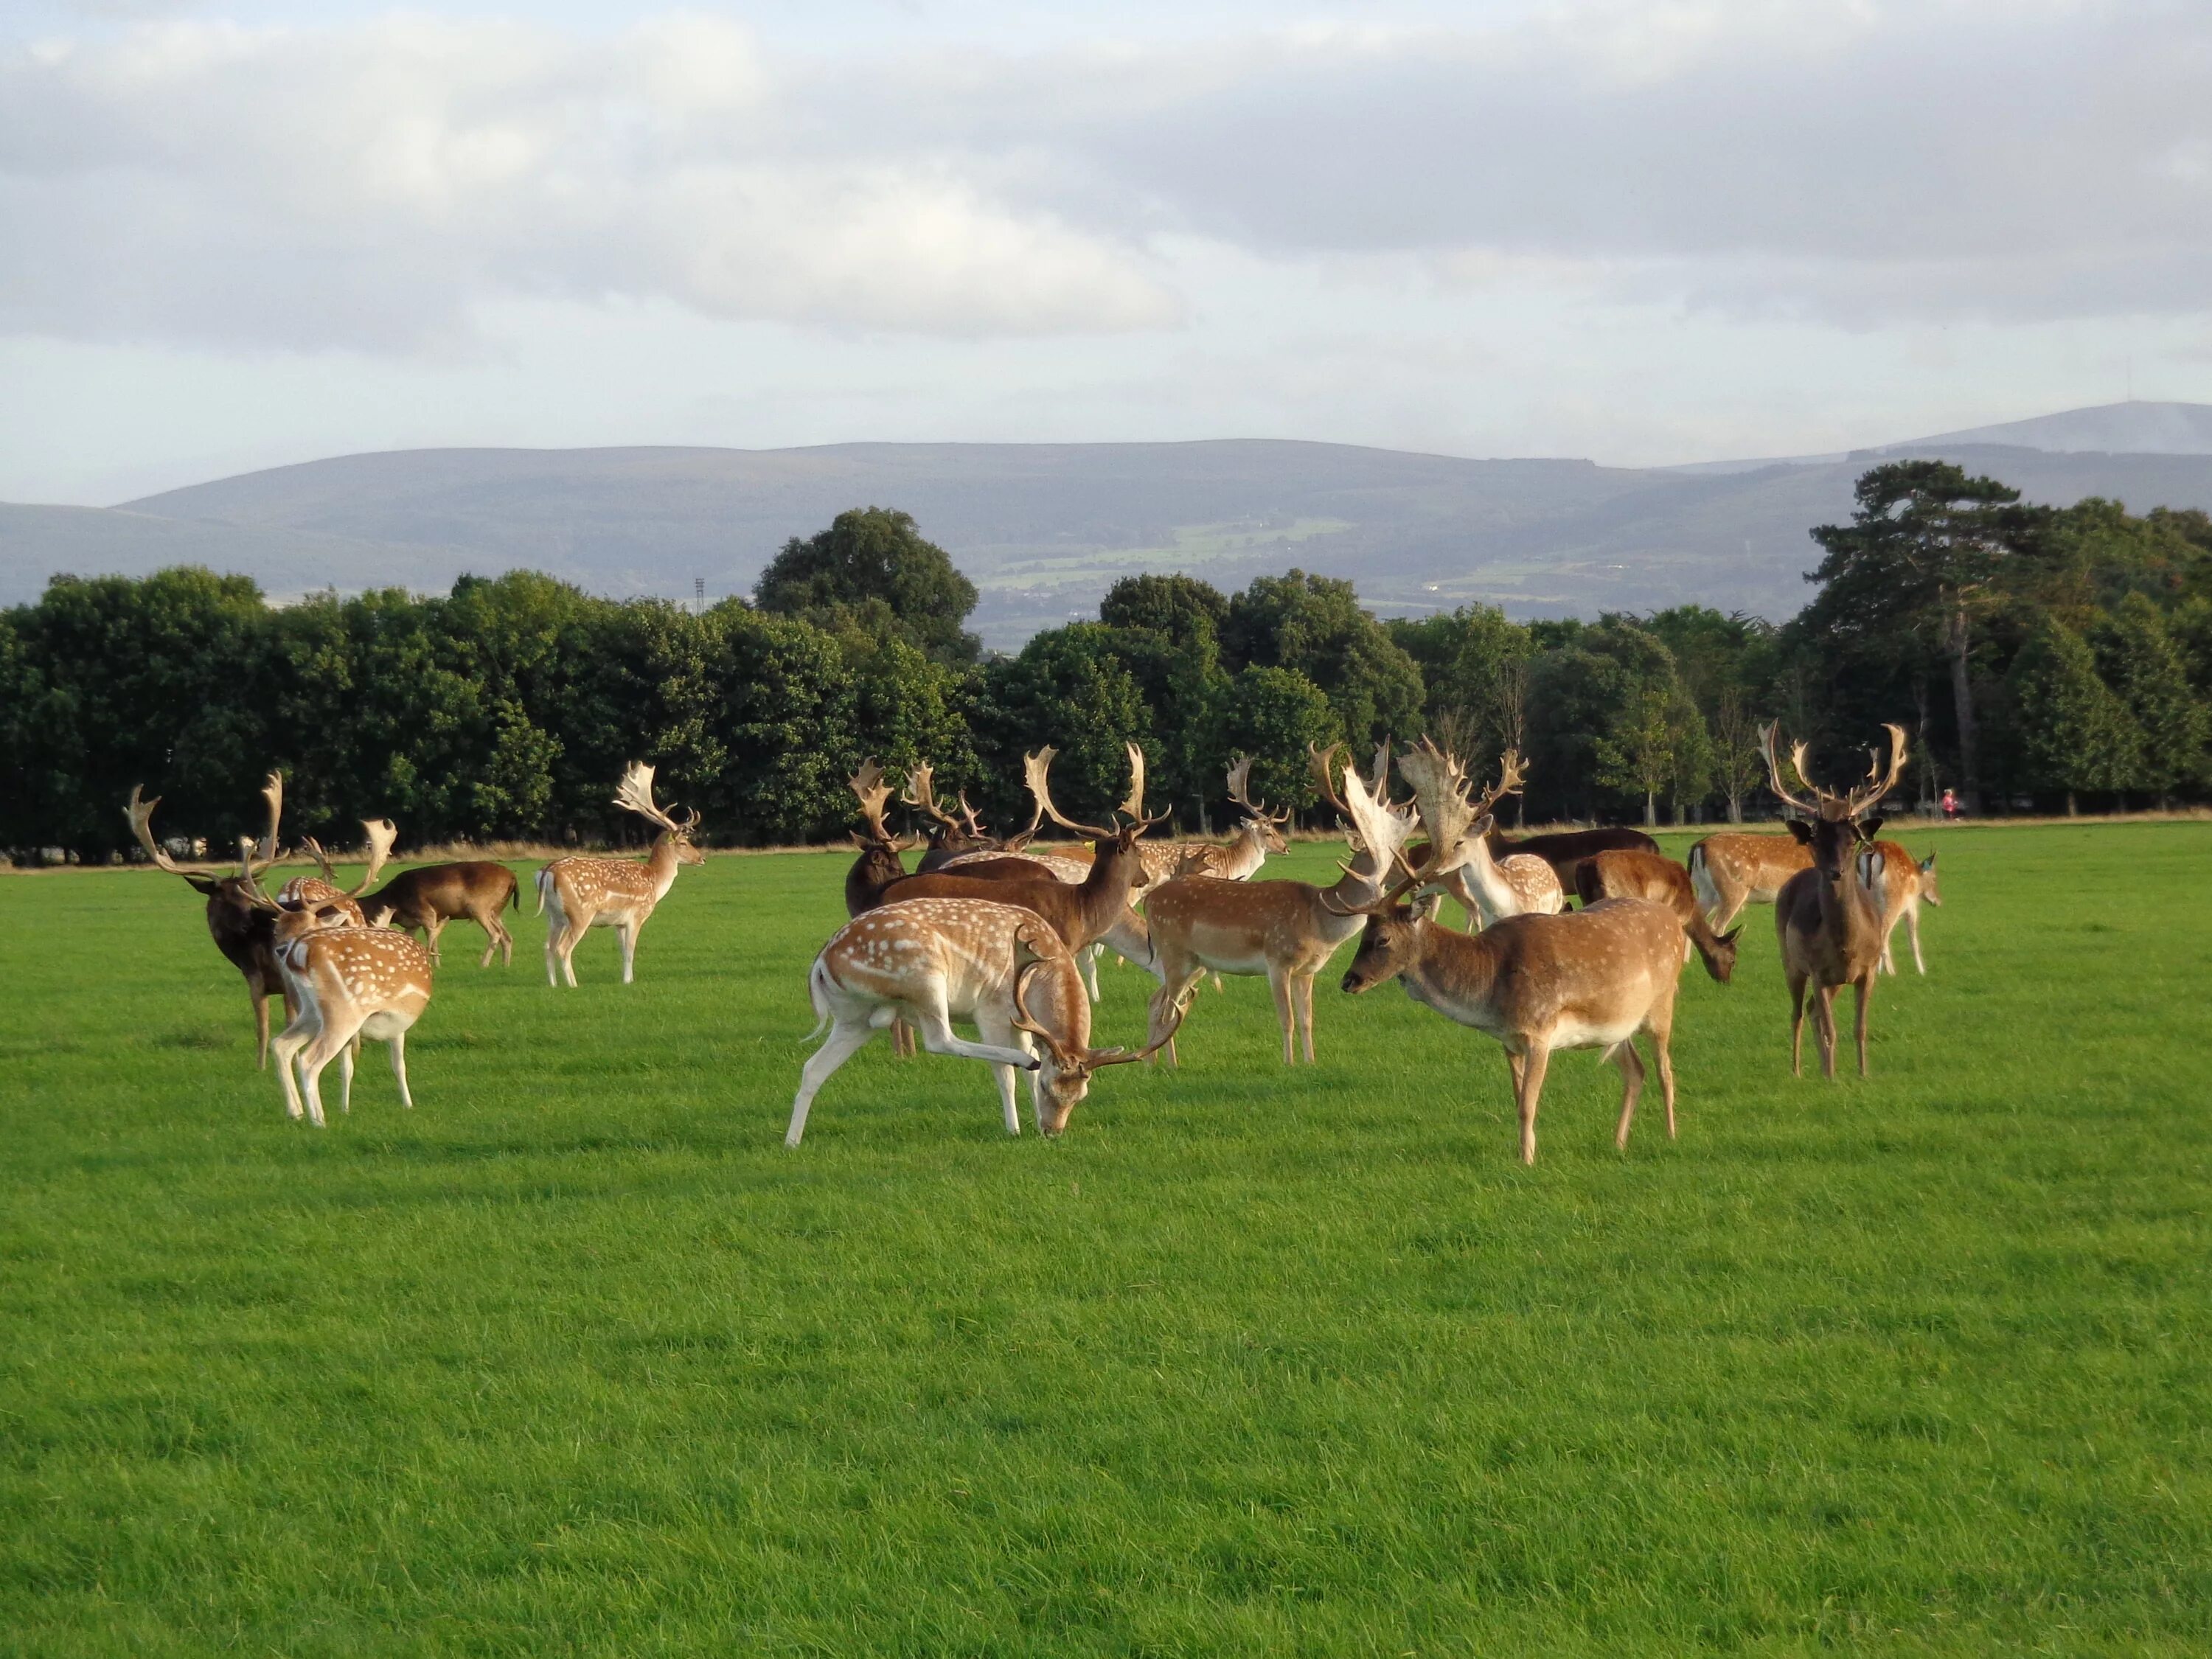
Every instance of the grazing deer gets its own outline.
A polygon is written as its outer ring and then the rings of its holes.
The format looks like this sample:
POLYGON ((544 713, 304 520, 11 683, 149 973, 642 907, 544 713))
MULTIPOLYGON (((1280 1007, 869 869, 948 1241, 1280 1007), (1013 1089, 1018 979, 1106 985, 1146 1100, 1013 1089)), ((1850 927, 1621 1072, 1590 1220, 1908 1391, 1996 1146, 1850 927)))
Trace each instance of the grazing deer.
POLYGON ((285 884, 277 895, 279 902, 338 909, 352 926, 369 925, 363 908, 357 900, 375 880, 396 842, 396 826, 388 819, 362 821, 368 850, 367 865, 361 879, 350 890, 338 886, 333 865, 317 840, 305 837, 301 844, 321 868, 321 876, 297 876, 285 884))
POLYGON ((1686 863, 1695 890, 1714 930, 1726 929, 1748 903, 1771 903, 1792 876, 1812 866, 1811 850, 1794 836, 1728 832, 1705 837, 1692 847, 1686 863))
POLYGON ((1079 835, 1094 837, 1094 857, 1079 886, 1065 883, 1025 858, 1007 857, 914 874, 884 889, 884 903, 924 897, 973 898, 1025 906, 1049 922, 1073 952, 1112 936, 1127 938, 1132 949, 1147 950, 1127 932, 1131 895, 1143 880, 1139 836, 1160 819, 1143 816, 1145 767, 1142 751, 1134 743, 1126 744, 1131 768, 1131 790, 1119 810, 1127 821, 1117 827, 1088 826, 1069 820, 1051 803, 1047 775, 1056 751, 1048 746, 1026 757, 1025 770, 1030 791, 1039 799, 1038 815, 1079 835))
MULTIPOLYGON (((1682 952, 1680 927, 1669 910, 1642 899, 1607 899, 1581 911, 1510 916, 1472 936, 1447 929, 1397 902, 1412 888, 1441 890, 1435 879, 1409 870, 1391 891, 1368 906, 1359 950, 1341 982, 1346 993, 1359 994, 1395 978, 1415 1000, 1498 1039, 1504 1048, 1519 1114, 1522 1162, 1535 1162, 1536 1118, 1551 1054, 1559 1049, 1596 1048, 1621 1071, 1624 1089, 1615 1145, 1625 1151, 1646 1070, 1632 1041, 1640 1033, 1650 1039, 1672 1139, 1676 1133, 1675 1093, 1669 1042, 1682 952)), ((1469 833, 1470 806, 1457 793, 1465 784, 1446 756, 1443 768, 1430 769, 1425 827, 1445 868, 1460 854, 1459 838, 1469 833)))
POLYGON ((1659 844, 1649 835, 1624 826, 1610 827, 1510 837, 1494 824, 1486 839, 1494 857, 1533 856, 1543 859, 1553 869, 1564 891, 1575 891, 1578 868, 1583 860, 1607 850, 1632 850, 1659 854, 1659 844))
POLYGON ((277 1059, 288 1113, 296 1121, 304 1113, 316 1128, 326 1125, 319 1090, 320 1074, 333 1058, 341 1061, 341 1109, 349 1111, 355 1050, 361 1037, 386 1042, 402 1107, 413 1107, 404 1054, 406 1035, 431 1000, 434 970, 428 950, 409 935, 383 927, 352 926, 343 908, 334 902, 265 902, 274 909, 275 953, 296 1010, 271 1045, 277 1059))
POLYGON ((1447 854, 1447 844, 1432 841, 1428 860, 1420 866, 1425 879, 1443 884, 1485 926, 1521 914, 1556 914, 1565 908, 1565 893, 1553 866, 1542 857, 1520 852, 1494 858, 1488 836, 1495 827, 1494 809, 1502 798, 1519 791, 1525 775, 1518 753, 1510 749, 1502 758, 1499 781, 1471 805, 1463 799, 1464 774, 1458 763, 1425 737, 1399 765, 1419 799, 1425 788, 1436 799, 1423 812, 1444 811, 1455 816, 1464 806, 1471 829, 1454 843, 1457 851, 1447 854))
POLYGON ((590 927, 615 928, 623 959, 623 983, 632 983, 635 950, 639 932, 674 881, 680 865, 703 866, 705 857, 691 840, 700 818, 695 809, 680 821, 653 801, 654 767, 632 762, 620 782, 613 803, 658 826, 659 830, 645 860, 574 855, 554 860, 538 872, 538 913, 550 912, 545 951, 549 983, 557 986, 556 968, 572 988, 576 986, 572 952, 590 927))
POLYGON ((1601 852, 1583 860, 1577 872, 1577 895, 1586 905, 1607 898, 1640 898, 1666 906, 1676 917, 1685 934, 1685 961, 1692 951, 1701 957, 1711 977, 1722 984, 1729 981, 1736 959, 1739 928, 1724 935, 1717 934, 1707 921, 1689 875, 1683 866, 1659 854, 1617 849, 1601 852))
POLYGON ((1800 1075, 1805 989, 1811 983, 1824 1078, 1834 1079, 1837 1034, 1832 1002, 1843 985, 1850 984, 1856 994, 1855 1031, 1859 1075, 1868 1075, 1868 1010, 1887 935, 1880 902, 1887 860, 1874 841, 1883 819, 1869 813, 1901 777, 1908 752, 1904 728, 1890 724, 1891 760, 1885 775, 1877 757, 1866 781, 1841 795, 1811 783, 1805 772, 1805 744, 1794 744, 1790 762, 1812 798, 1793 793, 1784 781, 1776 751, 1778 721, 1761 734, 1771 788, 1784 805, 1807 814, 1811 821, 1789 820, 1790 833, 1812 852, 1812 866, 1790 878, 1777 896, 1777 927, 1791 1003, 1792 1075, 1800 1075))
POLYGON ((993 1064, 1007 1133, 1020 1133, 1012 1076, 1016 1067, 1030 1073, 1033 1114, 1040 1133, 1057 1136, 1087 1092, 1091 1074, 1103 1066, 1142 1060, 1150 1052, 1091 1048, 1091 1008, 1068 950, 1054 930, 1034 912, 1018 905, 973 898, 919 898, 883 905, 850 921, 823 946, 809 973, 809 999, 830 1034, 804 1067, 785 1140, 787 1147, 800 1145, 812 1100, 824 1083, 872 1034, 902 1017, 915 1023, 928 1051, 982 1060, 993 1064), (951 1030, 953 1018, 973 1019, 981 1041, 966 1042, 951 1030), (1029 1040, 1034 1036, 1044 1045, 1041 1057, 1029 1040))
POLYGON ((1923 902, 1940 908, 1942 902, 1936 868, 1936 854, 1916 861, 1906 848, 1893 841, 1877 841, 1873 850, 1883 855, 1880 883, 1873 881, 1870 871, 1862 871, 1862 879, 1867 885, 1879 887, 1881 906, 1884 920, 1881 970, 1894 976, 1897 971, 1892 950, 1892 939, 1900 921, 1907 928, 1917 974, 1926 974, 1918 932, 1918 909, 1923 902))
POLYGON ((210 936, 222 954, 240 972, 249 993, 257 1033, 257 1067, 265 1069, 270 1042, 268 997, 274 993, 283 999, 288 1020, 295 1008, 276 958, 270 913, 258 901, 258 874, 276 861, 276 840, 282 811, 282 775, 271 772, 262 792, 267 809, 267 829, 258 860, 253 842, 241 837, 239 873, 227 877, 196 873, 179 866, 150 834, 151 817, 161 798, 142 799, 142 787, 135 785, 125 812, 137 841, 155 866, 178 876, 206 898, 206 920, 210 936))
POLYGON ((1240 882, 1208 876, 1182 876, 1162 883, 1148 896, 1146 917, 1159 988, 1152 998, 1148 1040, 1155 1049, 1170 1042, 1199 978, 1206 971, 1240 976, 1266 975, 1274 996, 1286 1066, 1295 1064, 1298 1047, 1313 1064, 1312 980, 1362 924, 1357 908, 1375 899, 1413 827, 1409 817, 1387 802, 1379 786, 1372 794, 1352 765, 1345 764, 1341 795, 1330 777, 1340 745, 1310 754, 1326 799, 1352 821, 1356 859, 1328 889, 1297 881, 1240 882))
POLYGON ((501 912, 519 906, 519 883, 514 872, 503 865, 482 860, 427 866, 402 873, 358 902, 363 919, 371 926, 391 926, 410 933, 421 929, 433 964, 441 964, 439 938, 446 923, 465 917, 476 922, 488 936, 479 967, 488 967, 496 951, 503 966, 511 963, 514 940, 501 912))

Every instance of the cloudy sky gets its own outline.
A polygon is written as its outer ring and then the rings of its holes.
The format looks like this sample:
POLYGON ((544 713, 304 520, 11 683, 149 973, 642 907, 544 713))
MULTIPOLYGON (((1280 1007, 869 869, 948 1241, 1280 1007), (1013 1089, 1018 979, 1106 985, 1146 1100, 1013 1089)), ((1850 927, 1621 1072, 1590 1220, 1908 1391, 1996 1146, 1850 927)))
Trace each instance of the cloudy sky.
POLYGON ((1123 440, 1288 435, 1477 455, 1577 454, 1632 465, 1835 449, 2125 396, 2212 400, 2212 6, 2087 0, 1567 0, 1301 5, 1155 0, 1059 9, 986 0, 807 0, 669 10, 574 0, 508 6, 249 0, 0 0, 0 499, 98 502, 258 466, 354 450, 441 445, 804 444, 852 440, 1123 440))

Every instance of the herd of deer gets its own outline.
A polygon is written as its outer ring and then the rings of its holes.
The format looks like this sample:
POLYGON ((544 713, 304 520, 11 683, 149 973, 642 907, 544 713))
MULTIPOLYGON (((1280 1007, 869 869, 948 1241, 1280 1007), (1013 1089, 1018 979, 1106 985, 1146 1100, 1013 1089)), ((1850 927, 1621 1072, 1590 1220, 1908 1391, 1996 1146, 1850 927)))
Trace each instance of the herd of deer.
MULTIPOLYGON (((1507 753, 1496 783, 1476 798, 1462 763, 1426 738, 1394 760, 1410 800, 1394 799, 1388 744, 1364 775, 1335 745, 1309 756, 1322 798, 1344 820, 1352 857, 1332 884, 1249 879, 1285 843, 1287 818, 1250 797, 1249 759, 1229 769, 1238 823, 1225 842, 1148 842, 1143 752, 1129 744, 1129 793, 1105 825, 1071 820, 1051 799, 1051 747, 1026 760, 1032 820, 1013 836, 991 836, 965 800, 941 808, 928 765, 914 768, 898 799, 921 815, 921 834, 902 838, 886 822, 893 790, 872 760, 850 781, 863 826, 844 890, 849 920, 816 955, 806 983, 825 1040, 804 1066, 785 1141, 799 1144, 816 1093, 872 1035, 991 1064, 1007 1132, 1019 1133, 1015 1073, 1027 1072, 1039 1131, 1058 1134, 1103 1066, 1176 1056, 1176 1040, 1206 975, 1266 976, 1273 993, 1286 1064, 1314 1060, 1312 981, 1353 934, 1360 942, 1341 987, 1355 994, 1398 979, 1415 1000, 1504 1047, 1520 1117, 1522 1158, 1534 1161, 1536 1114, 1552 1054, 1595 1047, 1623 1075, 1616 1143, 1625 1147, 1647 1071, 1633 1040, 1647 1038, 1673 1136, 1676 1097, 1669 1048, 1678 975, 1694 954, 1717 981, 1731 977, 1738 930, 1724 932, 1747 902, 1772 902, 1792 1007, 1792 1073, 1798 1072, 1808 988, 1826 1076, 1835 1076, 1835 996, 1853 987, 1859 1073, 1866 1073, 1868 1004, 1901 921, 1921 971, 1917 906, 1941 902, 1934 866, 1878 837, 1876 806, 1902 775, 1905 736, 1892 725, 1888 762, 1841 793, 1811 784, 1799 744, 1786 777, 1771 726, 1762 740, 1771 787, 1796 817, 1787 836, 1716 834, 1675 865, 1643 833, 1620 828, 1506 838, 1494 809, 1523 781, 1518 757, 1507 753), (1145 1047, 1099 1048, 1091 1042, 1098 953, 1109 948, 1153 976, 1145 1047), (1033 850, 1046 820, 1091 843, 1086 849, 1033 850), (1436 908, 1448 895, 1467 912, 1467 932, 1443 926, 1436 908)), ((242 841, 236 876, 202 876, 178 866, 151 834, 152 801, 134 789, 126 814, 149 857, 207 896, 210 933, 248 983, 264 1065, 275 1052, 289 1113, 324 1124, 319 1075, 338 1059, 346 1106, 360 1037, 387 1042, 403 1105, 410 1105, 404 1039, 430 1000, 440 930, 465 915, 488 934, 481 966, 513 951, 501 912, 516 902, 516 878, 495 862, 462 862, 414 869, 370 893, 397 836, 390 821, 367 822, 367 872, 345 890, 313 840, 302 844, 323 870, 268 894, 260 878, 276 861, 283 779, 270 775, 264 837, 242 841), (270 1038, 266 1000, 282 996, 288 1023, 270 1038)), ((549 983, 576 985, 572 953, 587 928, 614 928, 629 983, 638 933, 684 864, 700 864, 696 812, 679 817, 654 802, 652 767, 630 765, 614 799, 659 831, 645 860, 566 856, 538 872, 549 983)))

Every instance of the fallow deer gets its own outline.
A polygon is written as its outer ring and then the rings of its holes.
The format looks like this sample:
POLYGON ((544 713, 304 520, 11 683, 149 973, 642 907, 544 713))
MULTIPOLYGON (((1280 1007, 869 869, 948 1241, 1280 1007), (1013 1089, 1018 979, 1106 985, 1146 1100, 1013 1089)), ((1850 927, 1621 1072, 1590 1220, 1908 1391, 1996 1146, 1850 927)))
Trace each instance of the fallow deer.
POLYGON ((908 877, 883 890, 885 903, 923 897, 972 898, 1025 906, 1048 921, 1073 951, 1079 952, 1126 927, 1132 892, 1140 884, 1143 873, 1139 837, 1160 819, 1145 817, 1142 806, 1145 767, 1141 749, 1127 743, 1132 787, 1120 810, 1126 821, 1116 827, 1085 826, 1064 817, 1050 801, 1048 775, 1055 751, 1048 746, 1025 758, 1030 788, 1039 799, 1039 814, 1078 834, 1094 838, 1094 857, 1081 885, 1072 885, 1013 858, 975 866, 949 867, 908 877))
POLYGON ((303 838, 301 847, 313 857, 321 870, 321 876, 297 876, 285 884, 277 895, 278 902, 337 909, 352 926, 370 925, 363 907, 358 901, 380 872, 396 840, 396 827, 389 818, 362 821, 368 849, 366 867, 361 878, 351 889, 339 887, 332 864, 319 842, 312 837, 303 838))
POLYGON ((1006 1132, 1020 1133, 1012 1078, 1016 1067, 1030 1072, 1033 1114, 1041 1134, 1060 1134, 1099 1067, 1144 1059, 1150 1050, 1098 1049, 1091 1047, 1091 1007, 1069 951, 1056 932, 1036 914, 1018 905, 972 898, 921 898, 900 901, 867 911, 839 931, 818 954, 809 974, 809 997, 829 1035, 805 1066, 785 1139, 787 1147, 800 1145, 811 1103, 823 1085, 873 1033, 902 1018, 915 1023, 928 1051, 983 1060, 994 1066, 1006 1132), (951 1029, 952 1018, 973 1019, 981 1041, 964 1041, 951 1029), (1043 1043, 1041 1057, 1029 1041, 1033 1036, 1043 1043))
POLYGON ((1410 817, 1369 789, 1354 766, 1345 763, 1341 795, 1330 777, 1339 744, 1311 755, 1326 799, 1352 820, 1355 858, 1337 883, 1326 889, 1300 881, 1239 882, 1208 876, 1178 877, 1162 883, 1148 895, 1146 916, 1159 988, 1152 998, 1149 1038, 1155 1048, 1168 1042, 1199 978, 1207 971, 1239 976, 1266 976, 1273 993, 1286 1065, 1294 1064, 1300 1047, 1307 1063, 1314 1063, 1311 983, 1333 955, 1362 926, 1358 907, 1372 901, 1382 889, 1412 828, 1410 817))
POLYGON ((1777 752, 1778 722, 1761 735, 1771 788, 1784 805, 1807 814, 1810 821, 1790 819, 1790 834, 1811 850, 1813 866, 1790 878, 1776 897, 1777 928, 1791 1003, 1792 1075, 1802 1075, 1802 1034, 1806 986, 1812 985, 1824 1078, 1834 1079, 1837 1035, 1832 1002, 1844 984, 1855 988, 1855 1033, 1859 1075, 1868 1075, 1868 1015, 1886 937, 1880 899, 1886 860, 1874 842, 1883 820, 1869 812, 1899 781, 1908 754, 1904 728, 1890 724, 1891 759, 1885 774, 1877 757, 1865 781, 1841 795, 1811 783, 1805 772, 1805 744, 1793 746, 1791 765, 1811 793, 1810 799, 1794 793, 1784 781, 1777 752))
POLYGON ((1578 867, 1583 860, 1606 850, 1632 850, 1659 854, 1659 844, 1650 836, 1624 825, 1508 837, 1495 823, 1486 838, 1492 855, 1500 858, 1518 855, 1540 857, 1551 866, 1565 892, 1575 891, 1578 867))
POLYGON ((488 968, 495 951, 504 965, 511 963, 514 939, 501 915, 505 908, 519 907, 519 883, 514 872, 503 865, 486 860, 468 860, 422 866, 404 872, 359 902, 363 919, 373 926, 388 925, 410 933, 420 929, 433 964, 441 963, 439 937, 447 922, 465 917, 479 925, 488 938, 479 966, 488 968))
POLYGON ((142 799, 142 787, 135 785, 125 812, 137 841, 155 866, 181 878, 206 898, 206 920, 210 936, 219 951, 240 973, 249 993, 257 1035, 257 1067, 265 1069, 271 1040, 267 999, 274 993, 283 999, 288 1020, 295 1009, 275 955, 271 914, 260 902, 255 878, 276 860, 276 839, 282 811, 282 775, 271 772, 262 792, 267 811, 267 829, 258 860, 253 842, 241 837, 239 872, 228 877, 194 872, 178 865, 152 836, 149 823, 161 798, 142 799))
POLYGON ((1878 841, 1872 849, 1883 855, 1879 886, 1883 922, 1881 970, 1893 975, 1897 973, 1892 946, 1893 934, 1901 921, 1907 929, 1917 973, 1926 972, 1918 934, 1918 910, 1923 902, 1940 908, 1942 903, 1933 853, 1926 860, 1915 860, 1908 850, 1897 842, 1878 841))
POLYGON ((960 811, 957 816, 940 808, 933 795, 933 765, 924 762, 911 768, 899 800, 925 815, 921 831, 927 847, 915 873, 931 873, 955 858, 975 854, 992 854, 1018 849, 1025 837, 997 838, 988 834, 963 792, 958 799, 960 811))
POLYGON ((1466 807, 1471 829, 1456 842, 1457 852, 1447 855, 1444 844, 1432 842, 1429 858, 1420 866, 1425 878, 1443 884, 1486 927, 1508 917, 1523 914, 1556 914, 1565 907, 1565 893, 1553 866, 1542 857, 1519 852, 1495 858, 1488 836, 1495 827, 1494 809, 1505 796, 1519 792, 1525 774, 1518 754, 1509 749, 1502 758, 1498 781, 1476 803, 1466 804, 1460 792, 1465 781, 1457 763, 1425 737, 1400 763, 1401 770, 1419 797, 1425 787, 1441 805, 1423 806, 1424 816, 1440 809, 1456 812, 1458 806, 1441 806, 1446 798, 1466 807), (1455 874, 1461 881, 1446 882, 1455 874))
POLYGON ((1273 811, 1249 793, 1250 757, 1238 756, 1227 770, 1227 798, 1241 810, 1237 823, 1225 842, 1173 845, 1164 850, 1179 854, 1171 873, 1179 876, 1203 876, 1231 880, 1246 880, 1257 872, 1269 855, 1285 854, 1289 846, 1282 833, 1292 816, 1290 808, 1273 811))
MULTIPOLYGON (((845 899, 849 920, 878 907, 888 887, 908 876, 901 855, 906 846, 890 830, 884 817, 890 794, 881 767, 870 757, 848 781, 867 833, 854 832, 852 838, 860 853, 845 878, 845 899)), ((894 1053, 902 1057, 914 1053, 914 1033, 903 1018, 894 1021, 891 1028, 894 1053)), ((927 793, 927 778, 921 786, 927 793)))
POLYGON ((1641 898, 1666 906, 1675 916, 1685 934, 1685 961, 1694 950, 1714 981, 1729 982, 1736 960, 1739 928, 1725 935, 1717 934, 1709 924, 1688 874, 1683 866, 1662 855, 1633 850, 1612 849, 1601 852, 1583 860, 1577 872, 1578 896, 1586 905, 1607 898, 1641 898))
POLYGON ((331 1059, 341 1061, 341 1109, 349 1111, 355 1050, 361 1037, 386 1042, 402 1107, 412 1109, 404 1054, 405 1036, 431 1000, 434 971, 428 950, 409 935, 385 927, 352 926, 341 906, 296 902, 274 907, 275 953, 296 1007, 291 1019, 270 1045, 277 1059, 288 1113, 295 1121, 304 1114, 316 1128, 325 1126, 319 1079, 331 1059))
MULTIPOLYGON (((1681 961, 1681 929, 1670 911, 1642 899, 1607 899, 1580 911, 1511 916, 1471 936, 1445 928, 1397 902, 1415 887, 1440 891, 1434 881, 1409 870, 1391 891, 1370 905, 1359 950, 1341 983, 1347 993, 1362 994, 1395 977, 1414 1000, 1498 1040, 1504 1048, 1519 1114, 1522 1161, 1534 1163, 1536 1118, 1551 1054, 1563 1048, 1596 1048, 1621 1071, 1624 1088, 1615 1145, 1625 1150, 1646 1070, 1632 1041, 1639 1033, 1650 1036, 1671 1137, 1676 1135, 1675 1091, 1669 1042, 1681 961)), ((1433 787, 1424 806, 1439 815, 1425 825, 1446 868, 1455 859, 1457 837, 1468 833, 1468 803, 1433 787)))
POLYGON ((574 855, 554 860, 538 872, 538 913, 550 915, 545 954, 549 983, 559 986, 556 969, 572 988, 576 985, 572 952, 588 927, 606 927, 616 930, 623 959, 623 983, 631 983, 637 933, 672 884, 681 865, 703 865, 705 860, 691 839, 699 821, 696 810, 680 820, 653 802, 653 767, 632 762, 620 782, 613 803, 654 824, 659 830, 645 860, 574 855))
POLYGON ((1727 929, 1748 903, 1771 903, 1792 876, 1812 866, 1810 848, 1792 836, 1726 832, 1705 837, 1692 847, 1686 862, 1695 891, 1714 930, 1727 929))

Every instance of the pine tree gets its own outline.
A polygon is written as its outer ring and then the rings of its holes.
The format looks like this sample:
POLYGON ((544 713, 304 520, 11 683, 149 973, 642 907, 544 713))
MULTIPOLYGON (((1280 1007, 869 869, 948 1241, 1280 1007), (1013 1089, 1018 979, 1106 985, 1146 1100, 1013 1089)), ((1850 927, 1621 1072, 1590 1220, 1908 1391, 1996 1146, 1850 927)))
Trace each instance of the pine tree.
POLYGON ((2140 786, 2142 735, 2129 708, 2099 676, 2094 655, 2082 636, 2047 617, 2016 656, 2012 672, 2023 741, 2037 783, 2065 793, 2069 815, 2077 810, 2076 795, 2081 792, 2117 792, 2140 786))
POLYGON ((2142 592, 2128 594, 2107 620, 2101 641, 2111 676, 2141 731, 2140 786, 2155 793, 2163 806, 2173 791, 2202 783, 2212 768, 2212 714, 2190 682, 2186 663, 2156 605, 2142 592))

